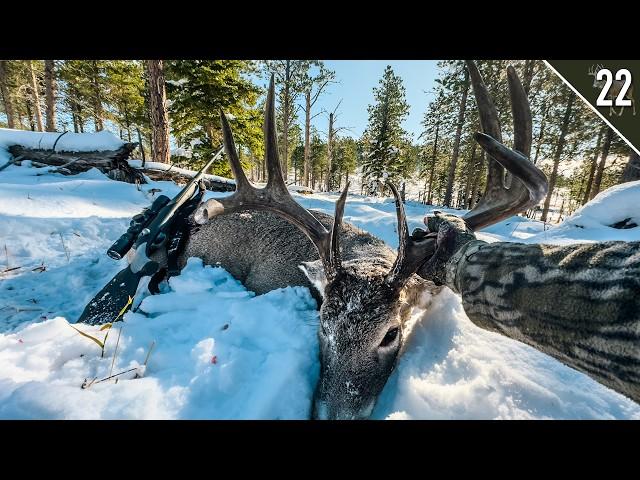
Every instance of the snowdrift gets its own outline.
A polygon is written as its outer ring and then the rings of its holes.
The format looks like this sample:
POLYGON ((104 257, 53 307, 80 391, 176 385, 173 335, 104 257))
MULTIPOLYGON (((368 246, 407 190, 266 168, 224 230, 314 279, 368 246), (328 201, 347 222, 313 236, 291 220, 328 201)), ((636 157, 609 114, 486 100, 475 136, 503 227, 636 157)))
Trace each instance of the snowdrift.
MULTIPOLYGON (((134 302, 140 310, 128 313, 109 333, 104 350, 70 326, 102 340, 107 333, 96 327, 73 324, 86 303, 125 264, 106 257, 105 250, 126 228, 131 217, 150 203, 152 187, 171 197, 180 188, 169 182, 152 182, 138 191, 134 185, 112 181, 96 170, 69 177, 44 172, 25 163, 0 171, 0 270, 13 269, 0 275, 0 418, 247 418, 274 419, 309 418, 313 389, 318 376, 316 304, 306 289, 289 287, 256 297, 222 269, 204 265, 192 258, 182 275, 171 280, 159 296, 147 296, 143 284, 134 302), (98 383, 103 377, 127 371, 111 380, 98 383), (85 380, 95 382, 88 388, 80 388, 85 380), (144 367, 151 343, 156 342, 144 367)), ((474 326, 465 315, 459 298, 447 289, 436 298, 429 314, 412 318, 406 350, 372 414, 374 418, 408 419, 573 418, 640 418, 640 406, 532 348, 474 326)), ((486 240, 560 243, 621 239, 640 239, 640 228, 617 229, 607 226, 629 216, 637 220, 640 201, 640 181, 605 191, 564 223, 545 231, 542 223, 513 216, 479 235, 486 240)), ((344 219, 380 237, 394 247, 398 245, 393 200, 350 195, 344 219)), ((40 141, 55 141, 57 134, 9 131, 0 129, 0 156, 11 142, 40 141)), ((332 213, 338 194, 293 194, 306 207, 332 213)), ((105 132, 68 138, 87 149, 113 148, 114 136, 105 132)), ((433 209, 408 201, 407 213, 411 228, 422 225, 422 217, 433 209)), ((227 195, 208 191, 206 199, 227 195)))

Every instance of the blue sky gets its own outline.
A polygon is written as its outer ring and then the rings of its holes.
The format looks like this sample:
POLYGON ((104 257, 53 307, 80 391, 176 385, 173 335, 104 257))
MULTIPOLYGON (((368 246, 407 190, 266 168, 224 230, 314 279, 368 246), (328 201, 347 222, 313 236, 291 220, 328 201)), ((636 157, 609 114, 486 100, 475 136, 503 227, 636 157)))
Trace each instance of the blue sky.
MULTIPOLYGON (((330 85, 323 93, 315 104, 312 115, 324 109, 331 113, 342 99, 338 112, 336 127, 347 127, 351 129, 341 131, 340 135, 347 136, 360 137, 367 125, 368 119, 367 107, 374 101, 372 88, 377 87, 387 65, 391 65, 396 75, 401 76, 406 92, 406 99, 410 107, 409 114, 404 123, 404 128, 413 135, 415 141, 423 129, 420 124, 429 103, 434 97, 428 93, 434 89, 434 81, 437 77, 437 60, 329 60, 324 62, 326 67, 335 71, 337 83, 330 85)), ((328 128, 328 114, 315 117, 311 123, 325 136, 328 128)), ((301 125, 304 120, 304 113, 300 110, 299 121, 301 125)), ((303 106, 304 99, 300 98, 299 103, 303 106)))

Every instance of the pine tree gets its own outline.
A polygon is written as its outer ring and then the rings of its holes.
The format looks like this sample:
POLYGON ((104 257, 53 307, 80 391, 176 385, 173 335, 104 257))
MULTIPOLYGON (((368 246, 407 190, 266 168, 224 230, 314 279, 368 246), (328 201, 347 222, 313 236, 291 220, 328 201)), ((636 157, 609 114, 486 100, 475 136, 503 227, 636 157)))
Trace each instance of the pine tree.
POLYGON ((387 66, 377 88, 373 89, 375 103, 368 106, 369 120, 364 136, 366 140, 365 153, 362 163, 363 182, 372 182, 384 189, 383 178, 387 177, 391 182, 398 179, 398 171, 397 167, 400 160, 401 149, 408 135, 402 127, 402 123, 409 111, 409 106, 405 99, 405 90, 400 77, 396 76, 391 67, 387 66))
MULTIPOLYGON (((251 62, 243 60, 181 60, 166 62, 167 92, 170 104, 169 109, 172 131, 178 146, 192 150, 192 161, 194 168, 210 158, 212 151, 220 146, 222 138, 220 128, 220 109, 224 111, 231 125, 238 148, 248 148, 251 153, 243 158, 247 167, 249 159, 262 159, 264 150, 262 128, 262 112, 257 102, 261 89, 246 78, 247 74, 256 73, 255 65, 251 62)), ((210 173, 226 176, 232 176, 226 159, 221 159, 212 166, 210 173)))
POLYGON ((288 60, 269 60, 264 62, 265 72, 269 75, 274 75, 277 88, 278 104, 277 108, 280 156, 281 167, 285 182, 288 177, 290 148, 289 133, 296 120, 298 107, 296 103, 298 97, 308 91, 309 77, 309 71, 312 65, 317 65, 318 61, 304 60, 288 60))

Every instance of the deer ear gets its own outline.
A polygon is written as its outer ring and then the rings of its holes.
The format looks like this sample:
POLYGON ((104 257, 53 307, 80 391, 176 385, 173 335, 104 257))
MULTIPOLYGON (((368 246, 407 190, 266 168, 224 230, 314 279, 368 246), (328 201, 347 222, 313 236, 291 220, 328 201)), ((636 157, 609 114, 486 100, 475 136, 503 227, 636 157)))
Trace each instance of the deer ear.
POLYGON ((319 292, 324 299, 324 292, 325 288, 328 283, 324 270, 323 265, 321 260, 310 262, 303 262, 299 267, 303 272, 312 284, 319 292))

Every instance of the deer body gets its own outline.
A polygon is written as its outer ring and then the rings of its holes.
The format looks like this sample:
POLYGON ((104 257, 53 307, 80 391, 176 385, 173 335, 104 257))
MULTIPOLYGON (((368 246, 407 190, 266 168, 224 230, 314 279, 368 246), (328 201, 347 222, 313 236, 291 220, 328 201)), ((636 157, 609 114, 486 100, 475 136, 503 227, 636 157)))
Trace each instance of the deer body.
MULTIPOLYGON (((321 302, 321 292, 318 285, 314 285, 301 268, 304 263, 319 261, 319 255, 313 244, 298 228, 272 212, 264 211, 254 211, 215 217, 205 224, 196 226, 191 230, 190 239, 180 260, 182 266, 189 257, 199 257, 208 265, 220 265, 256 294, 262 294, 275 289, 290 286, 302 286, 310 288, 313 296, 321 302)), ((357 260, 364 265, 381 265, 388 270, 395 260, 395 252, 381 240, 366 232, 348 223, 343 223, 341 233, 342 256, 344 260, 357 260)), ((311 211, 325 226, 330 227, 334 217, 320 212, 311 211)))

